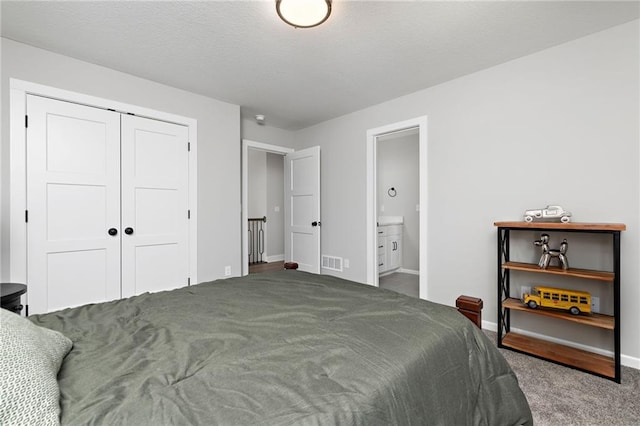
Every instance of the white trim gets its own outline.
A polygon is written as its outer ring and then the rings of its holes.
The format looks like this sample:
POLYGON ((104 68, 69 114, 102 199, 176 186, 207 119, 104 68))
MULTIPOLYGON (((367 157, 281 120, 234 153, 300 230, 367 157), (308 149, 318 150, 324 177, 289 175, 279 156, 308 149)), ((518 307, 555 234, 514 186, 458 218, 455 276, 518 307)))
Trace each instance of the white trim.
POLYGON ((420 228, 419 251, 419 274, 420 278, 419 292, 420 298, 427 299, 428 295, 427 268, 428 263, 427 242, 428 231, 427 227, 428 199, 427 140, 427 115, 416 118, 367 130, 367 142, 366 153, 367 171, 366 236, 366 249, 367 283, 379 287, 379 279, 377 265, 376 241, 377 237, 377 202, 376 185, 377 173, 376 169, 377 159, 377 137, 418 127, 419 135, 419 162, 420 206, 419 224, 420 228))
POLYGON ((197 247, 198 231, 197 227, 198 223, 198 179, 197 174, 198 152, 197 133, 198 135, 197 120, 193 119, 187 119, 188 133, 190 148, 189 156, 188 197, 188 203, 190 211, 189 238, 188 248, 189 252, 189 261, 190 281, 191 285, 198 284, 198 258, 197 247))
POLYGON ((242 269, 242 276, 248 275, 249 271, 248 256, 248 217, 248 150, 252 149, 283 155, 294 152, 294 149, 243 139, 242 142, 242 197, 241 202, 242 220, 241 233, 242 245, 241 261, 242 269))
MULTIPOLYGON (((511 327, 511 330, 519 334, 571 347, 613 358, 614 356, 614 352, 595 347, 567 341, 563 339, 560 339, 521 329, 511 327)), ((625 366, 637 369, 640 369, 640 358, 630 356, 621 354, 621 364, 625 366)), ((482 320, 482 328, 493 332, 497 332, 497 323, 482 320)))
POLYGON ((13 80, 10 80, 10 201, 10 229, 9 233, 10 281, 27 283, 27 233, 25 221, 26 201, 26 131, 24 122, 26 114, 26 91, 13 88, 13 80))
POLYGON ((283 254, 277 254, 279 255, 266 256, 265 261, 268 263, 284 261, 285 257, 285 255, 283 254))
POLYGON ((640 358, 621 354, 621 365, 633 368, 640 370, 640 358))
POLYGON ((93 107, 104 109, 111 109, 123 113, 131 113, 143 117, 174 123, 191 127, 192 123, 197 123, 197 120, 173 114, 103 98, 93 96, 20 80, 12 78, 10 78, 10 88, 15 89, 26 94, 31 94, 93 107))
POLYGON ((189 232, 189 275, 192 284, 198 283, 197 272, 197 220, 197 120, 190 118, 115 101, 11 78, 10 83, 10 257, 10 281, 15 282, 27 282, 27 229, 25 221, 26 199, 26 131, 24 122, 26 114, 26 98, 28 94, 46 97, 58 100, 125 113, 130 113, 143 117, 187 126, 190 144, 189 163, 189 207, 190 211, 189 232))
POLYGON ((387 276, 395 273, 400 272, 399 269, 395 269, 387 271, 378 274, 378 278, 387 276))
POLYGON ((388 271, 383 272, 385 273, 381 273, 380 272, 379 277, 383 277, 391 274, 398 273, 403 273, 413 275, 420 275, 419 271, 415 270, 411 270, 402 268, 397 268, 399 269, 395 269, 388 271))

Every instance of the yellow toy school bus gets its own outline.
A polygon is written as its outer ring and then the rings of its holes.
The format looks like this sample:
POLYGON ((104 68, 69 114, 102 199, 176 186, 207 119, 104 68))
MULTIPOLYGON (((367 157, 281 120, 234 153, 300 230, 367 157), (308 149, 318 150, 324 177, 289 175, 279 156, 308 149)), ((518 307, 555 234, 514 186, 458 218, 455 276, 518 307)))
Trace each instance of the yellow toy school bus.
POLYGON ((591 298, 590 293, 582 291, 578 291, 547 287, 537 286, 533 288, 533 294, 524 293, 522 297, 523 303, 527 304, 529 308, 535 309, 538 307, 548 307, 566 310, 569 310, 571 314, 577 315, 581 313, 591 313, 591 298))

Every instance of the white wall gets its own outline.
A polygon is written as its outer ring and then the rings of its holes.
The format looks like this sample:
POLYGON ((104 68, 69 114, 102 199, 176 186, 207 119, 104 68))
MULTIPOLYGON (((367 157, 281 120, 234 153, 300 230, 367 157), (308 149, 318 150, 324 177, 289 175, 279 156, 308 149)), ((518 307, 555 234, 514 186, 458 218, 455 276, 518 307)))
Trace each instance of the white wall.
POLYGON ((249 149, 248 151, 247 166, 249 171, 247 184, 248 188, 248 209, 247 213, 249 218, 259 218, 267 215, 267 182, 266 178, 267 172, 266 152, 261 150, 249 149))
POLYGON ((241 273, 240 216, 240 110, 238 106, 173 88, 150 81, 2 38, 1 43, 2 78, 1 83, 2 126, 0 148, 1 203, 0 210, 1 278, 4 282, 9 276, 9 148, 9 78, 14 78, 193 118, 198 121, 198 280, 205 281, 223 277, 225 265, 231 265, 233 276, 241 273))
POLYGON ((295 133, 290 131, 270 126, 268 124, 258 125, 255 120, 245 119, 241 119, 241 129, 242 139, 273 145, 290 148, 295 148, 295 133))
MULTIPOLYGON (((320 145, 322 154, 322 252, 350 259, 351 267, 343 272, 342 277, 366 282, 365 176, 366 130, 424 115, 428 116, 428 273, 429 298, 451 306, 461 293, 484 299, 484 319, 496 323, 496 230, 492 222, 502 220, 520 220, 523 210, 557 202, 573 212, 576 222, 623 222, 628 226, 622 237, 622 353, 638 361, 640 357, 640 320, 639 221, 639 115, 639 25, 638 20, 369 108, 299 131, 296 136, 298 148, 320 145)), ((580 248, 572 243, 568 259, 579 255, 580 248)))
POLYGON ((267 173, 266 179, 267 183, 267 195, 266 199, 267 207, 268 229, 266 245, 266 252, 269 257, 284 258, 284 158, 281 154, 266 153, 267 173))

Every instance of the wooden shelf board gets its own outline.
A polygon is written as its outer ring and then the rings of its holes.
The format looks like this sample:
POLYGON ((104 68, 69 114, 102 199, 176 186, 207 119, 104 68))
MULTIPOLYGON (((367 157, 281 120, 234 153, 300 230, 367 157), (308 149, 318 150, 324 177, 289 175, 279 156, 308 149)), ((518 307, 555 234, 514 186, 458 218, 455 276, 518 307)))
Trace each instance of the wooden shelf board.
POLYGON ((568 223, 550 222, 535 222, 513 221, 501 221, 499 222, 494 222, 494 226, 499 227, 529 229, 539 229, 562 230, 573 230, 596 231, 622 231, 626 230, 626 225, 619 223, 586 223, 572 222, 568 223))
POLYGON ((510 332, 506 334, 502 339, 502 346, 537 356, 555 362, 610 378, 615 379, 615 363, 613 358, 551 342, 510 332))
POLYGON ((517 262, 504 262, 501 268, 515 270, 539 273, 558 275, 604 281, 613 282, 615 277, 613 272, 602 271, 574 268, 570 268, 566 270, 556 266, 550 266, 546 269, 542 269, 536 264, 517 262))
POLYGON ((538 315, 550 317, 579 323, 590 326, 611 330, 615 329, 615 320, 613 316, 593 313, 594 314, 587 314, 573 315, 565 311, 543 308, 532 309, 528 307, 518 299, 514 298, 507 298, 502 303, 503 308, 505 308, 527 312, 538 315))

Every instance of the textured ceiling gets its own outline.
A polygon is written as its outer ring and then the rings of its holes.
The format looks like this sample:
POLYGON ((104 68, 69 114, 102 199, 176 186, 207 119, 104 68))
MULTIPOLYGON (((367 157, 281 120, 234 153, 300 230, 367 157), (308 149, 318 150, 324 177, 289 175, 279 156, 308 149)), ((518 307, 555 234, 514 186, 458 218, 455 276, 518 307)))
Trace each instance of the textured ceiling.
POLYGON ((14 1, 1 2, 2 36, 17 41, 221 100, 240 105, 244 117, 265 113, 267 125, 295 130, 425 88, 638 18, 640 2, 635 1, 544 1, 540 2, 526 1, 333 1, 333 14, 326 23, 313 29, 295 29, 278 20, 274 1, 102 1, 98 2, 14 1))

